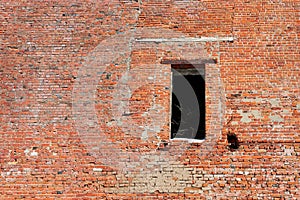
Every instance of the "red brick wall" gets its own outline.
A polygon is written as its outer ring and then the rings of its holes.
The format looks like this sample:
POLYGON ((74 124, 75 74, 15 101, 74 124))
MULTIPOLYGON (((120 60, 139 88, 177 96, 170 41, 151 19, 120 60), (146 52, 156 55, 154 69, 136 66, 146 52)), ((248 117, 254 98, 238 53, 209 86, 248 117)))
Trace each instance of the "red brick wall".
POLYGON ((0 117, 0 172, 0 199, 68 198, 73 199, 205 199, 300 199, 299 126, 300 116, 299 67, 299 2, 281 0, 267 1, 195 1, 173 0, 165 2, 156 0, 108 1, 3 1, 0 5, 1 66, 0 71, 0 117), (160 63, 164 59, 200 59, 216 59, 216 64, 206 64, 207 112, 206 140, 201 143, 174 142, 169 140, 170 86, 171 65, 160 63), (170 43, 149 43, 135 42, 137 38, 165 38, 182 37, 235 37, 233 42, 205 42, 186 44, 170 43), (229 132, 235 133, 241 142, 239 149, 234 151, 229 150, 226 138, 229 132), (170 143, 164 148, 163 141, 170 143))

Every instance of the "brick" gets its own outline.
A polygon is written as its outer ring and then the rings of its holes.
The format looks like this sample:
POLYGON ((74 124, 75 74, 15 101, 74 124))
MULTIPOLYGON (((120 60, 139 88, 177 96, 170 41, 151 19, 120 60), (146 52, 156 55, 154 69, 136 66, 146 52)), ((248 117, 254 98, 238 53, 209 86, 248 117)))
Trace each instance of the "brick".
POLYGON ((300 135, 299 69, 298 18, 297 1, 195 1, 173 0, 166 2, 156 0, 92 1, 12 1, 2 1, 0 35, 1 42, 0 67, 0 149, 1 165, 0 194, 2 199, 77 199, 99 198, 105 199, 300 199, 299 175, 300 135), (183 141, 170 141, 170 122, 171 64, 161 64, 162 60, 195 60, 200 58, 217 61, 205 65, 206 95, 206 138, 204 142, 191 144, 183 141), (181 38, 186 37, 233 37, 235 41, 225 41, 184 44, 180 43, 136 43, 136 38, 181 38), (232 151, 228 146, 227 136, 229 132, 237 134, 241 147, 232 151), (76 114, 76 108, 83 113, 76 114))

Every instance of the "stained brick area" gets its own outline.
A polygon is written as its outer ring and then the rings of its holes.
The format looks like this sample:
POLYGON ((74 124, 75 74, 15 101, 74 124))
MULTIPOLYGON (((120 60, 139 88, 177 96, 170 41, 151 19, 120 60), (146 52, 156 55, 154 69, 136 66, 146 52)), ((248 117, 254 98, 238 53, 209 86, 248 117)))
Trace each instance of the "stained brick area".
POLYGON ((300 199, 300 121, 299 6, 299 1, 270 0, 258 1, 215 1, 173 0, 165 2, 160 0, 92 1, 4 1, 0 2, 0 126, 0 199, 91 199, 300 199), (190 143, 170 140, 170 126, 171 64, 164 64, 162 60, 198 60, 215 60, 217 62, 206 64, 206 141, 190 143), (214 41, 194 43, 179 43, 137 42, 136 38, 181 38, 188 37, 234 37, 234 41, 214 41), (239 141, 239 149, 228 148, 227 133, 234 133, 239 141))

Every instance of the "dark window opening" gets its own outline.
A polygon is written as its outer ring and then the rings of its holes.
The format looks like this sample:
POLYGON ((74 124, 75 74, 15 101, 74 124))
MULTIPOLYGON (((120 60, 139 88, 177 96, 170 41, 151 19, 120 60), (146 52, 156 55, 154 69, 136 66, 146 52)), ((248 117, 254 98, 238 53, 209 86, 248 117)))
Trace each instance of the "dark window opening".
POLYGON ((204 139, 205 137, 205 64, 198 65, 184 64, 172 64, 172 93, 171 128, 171 138, 204 139))

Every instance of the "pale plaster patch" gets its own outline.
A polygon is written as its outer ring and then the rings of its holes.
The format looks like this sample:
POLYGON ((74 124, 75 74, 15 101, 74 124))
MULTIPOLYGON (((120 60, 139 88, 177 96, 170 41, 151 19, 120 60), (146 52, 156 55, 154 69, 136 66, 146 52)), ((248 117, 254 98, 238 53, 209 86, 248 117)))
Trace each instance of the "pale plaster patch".
POLYGON ((101 168, 93 168, 93 171, 96 172, 102 172, 104 170, 101 168))
POLYGON ((34 151, 33 150, 30 154, 30 156, 38 156, 38 152, 34 151))
POLYGON ((283 122, 284 120, 281 116, 277 115, 270 115, 269 118, 272 122, 283 122))
POLYGON ((238 125, 238 122, 236 121, 232 121, 231 124, 234 125, 238 125))
POLYGON ((242 99, 243 102, 253 102, 260 103, 264 100, 261 98, 250 98, 252 99, 248 98, 242 99))
POLYGON ((245 113, 241 110, 236 111, 242 116, 241 121, 241 122, 246 123, 252 122, 251 121, 251 119, 249 117, 251 114, 247 112, 245 113))
POLYGON ((282 112, 283 115, 287 116, 291 116, 293 114, 289 111, 291 110, 286 109, 285 108, 282 112))
POLYGON ((249 112, 251 112, 251 113, 254 117, 254 118, 258 119, 262 119, 263 118, 261 114, 261 111, 257 110, 253 110, 249 112))
POLYGON ((25 149, 24 152, 27 157, 28 155, 31 156, 38 156, 38 152, 34 151, 35 150, 31 151, 30 149, 25 149))
POLYGON ((147 130, 145 130, 142 132, 141 139, 145 141, 148 139, 148 135, 147 130))
POLYGON ((11 165, 16 165, 18 163, 15 161, 13 162, 9 162, 6 164, 11 165))
MULTIPOLYGON (((253 116, 254 119, 261 119, 263 118, 261 112, 262 111, 256 110, 251 110, 247 112, 244 112, 241 110, 236 111, 242 116, 242 117, 240 121, 244 123, 248 123, 252 121, 253 120, 249 117, 252 116, 253 116)), ((235 124, 237 124, 236 122, 235 124)))
POLYGON ((284 155, 287 156, 292 156, 295 152, 293 147, 290 149, 284 149, 284 155))
POLYGON ((27 156, 30 151, 29 149, 25 149, 24 152, 27 156))
POLYGON ((276 98, 273 98, 269 99, 269 101, 272 107, 278 107, 280 103, 280 99, 276 98))

